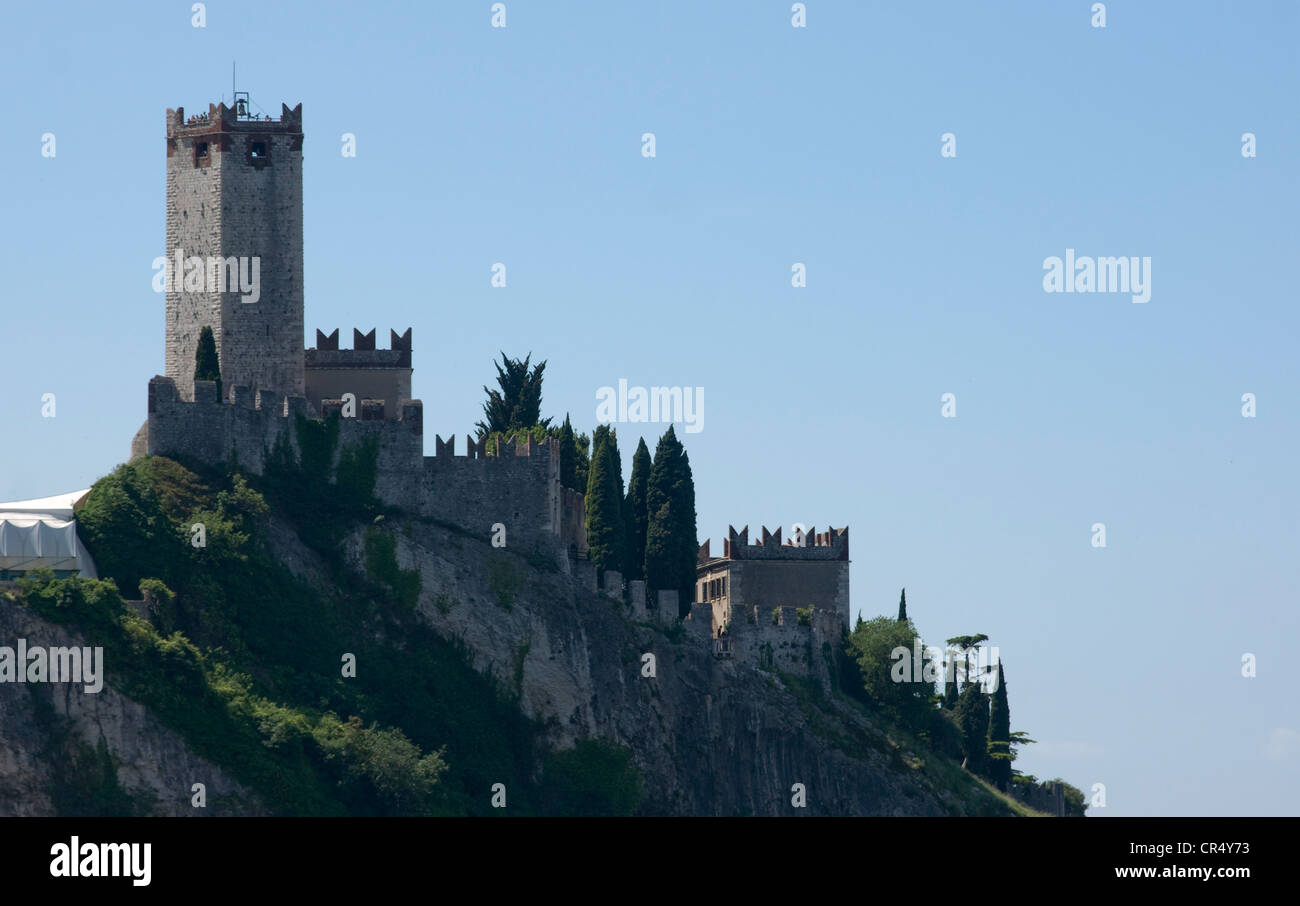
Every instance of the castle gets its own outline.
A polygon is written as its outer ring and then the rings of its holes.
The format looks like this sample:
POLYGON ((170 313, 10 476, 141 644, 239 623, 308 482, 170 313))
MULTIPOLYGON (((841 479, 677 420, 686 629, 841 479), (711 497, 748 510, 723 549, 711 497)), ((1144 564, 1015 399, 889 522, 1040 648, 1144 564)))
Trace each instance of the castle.
MULTIPOLYGON (((165 373, 149 380, 147 420, 132 442, 131 455, 175 455, 214 465, 236 459, 244 470, 261 475, 276 444, 286 442, 299 455, 298 420, 338 419, 334 461, 363 443, 377 451, 374 496, 387 505, 487 536, 497 523, 506 526, 509 547, 548 557, 594 592, 598 573, 587 558, 584 495, 561 485, 559 448, 552 439, 495 445, 468 437, 464 455, 455 455, 455 440, 435 435, 434 456, 425 456, 423 403, 411 396, 413 329, 390 333, 390 349, 376 349, 375 331, 353 330, 353 349, 339 349, 339 331, 316 332, 316 347, 304 349, 302 177, 302 107, 283 105, 279 120, 247 115, 246 96, 236 95, 235 106, 209 105, 208 113, 186 117, 183 107, 166 111, 166 257, 171 272, 166 282, 165 373), (194 379, 199 337, 209 327, 217 348, 220 382, 194 379)), ((730 531, 723 558, 711 559, 707 542, 701 547, 699 593, 687 619, 691 633, 712 639, 718 657, 743 656, 783 669, 826 676, 821 657, 809 653, 838 638, 849 622, 847 529, 816 535, 810 545, 780 545, 780 530, 751 547, 746 532, 730 531)), ((625 582, 617 572, 605 571, 602 591, 631 605, 633 615, 677 623, 676 592, 660 592, 649 602, 644 582, 625 582)))

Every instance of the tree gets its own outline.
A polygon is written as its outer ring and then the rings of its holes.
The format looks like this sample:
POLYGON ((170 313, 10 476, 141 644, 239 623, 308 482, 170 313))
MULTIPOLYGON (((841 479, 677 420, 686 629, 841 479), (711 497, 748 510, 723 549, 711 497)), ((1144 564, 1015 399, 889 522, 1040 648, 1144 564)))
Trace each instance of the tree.
MULTIPOLYGON (((979 679, 978 671, 979 665, 978 658, 972 658, 968 653, 967 660, 967 682, 979 679)), ((982 633, 967 637, 967 643, 966 647, 968 652, 975 649, 990 638, 985 634, 982 633)))
POLYGON ((559 442, 561 465, 561 485, 585 494, 588 464, 586 435, 581 435, 581 447, 579 437, 573 430, 568 413, 556 436, 559 442))
POLYGON ((934 684, 924 681, 924 665, 912 664, 918 638, 913 625, 882 616, 858 624, 848 638, 846 652, 857 663, 864 693, 903 723, 916 730, 926 726, 934 684), (893 656, 900 649, 908 653, 905 660, 893 656), (916 681, 914 671, 921 671, 922 681, 916 681), (895 671, 901 671, 903 678, 900 682, 895 671))
POLYGON ((965 655, 966 673, 966 683, 972 682, 972 663, 978 664, 969 655, 970 650, 988 639, 988 635, 982 634, 959 636, 948 639, 947 643, 951 645, 957 645, 965 655))
POLYGON ((502 352, 502 363, 496 363, 498 390, 483 389, 488 398, 483 407, 486 420, 478 422, 476 426, 480 438, 497 431, 508 432, 540 426, 544 428, 549 427, 551 418, 541 419, 540 414, 542 379, 546 362, 542 361, 530 369, 531 352, 524 360, 511 359, 502 352))
POLYGON ((617 475, 617 450, 615 437, 606 425, 596 429, 585 500, 588 558, 601 570, 620 570, 625 560, 626 529, 622 514, 621 478, 617 475))
POLYGON ((906 605, 905 588, 904 588, 901 593, 897 619, 898 622, 907 622, 908 620, 906 605))
POLYGON ((654 590, 678 590, 680 613, 689 612, 695 587, 698 546, 696 531, 695 493, 689 459, 671 424, 659 441, 654 455, 646 492, 648 517, 645 562, 646 582, 654 590))
POLYGON ((611 443, 612 457, 619 495, 620 505, 620 511, 624 488, 621 465, 621 455, 617 443, 616 430, 607 425, 598 425, 593 434, 593 445, 607 440, 611 443))
POLYGON ((645 558, 647 538, 648 516, 647 496, 649 477, 652 467, 652 460, 643 437, 641 438, 633 458, 632 467, 623 508, 627 537, 625 551, 627 559, 624 572, 628 580, 645 580, 645 558))
POLYGON ((1018 756, 1019 748, 1025 745, 1036 744, 1037 740, 1031 739, 1025 731, 1015 731, 1010 734, 1010 750, 1014 758, 1018 756))
POLYGON ((1011 749, 1011 736, 1008 697, 1002 664, 998 662, 997 685, 992 697, 988 735, 988 746, 991 780, 1001 790, 1006 791, 1010 782, 1013 756, 1011 749))
POLYGON ((201 330, 198 345, 196 349, 194 381, 215 381, 218 400, 224 399, 219 361, 213 332, 210 326, 204 326, 201 330))
POLYGON ((944 671, 944 681, 943 706, 946 710, 952 711, 957 707, 959 691, 958 681, 959 649, 952 647, 948 647, 944 671))
POLYGON ((575 489, 585 494, 589 476, 591 439, 585 432, 576 435, 574 448, 576 452, 575 465, 575 489))
POLYGON ((962 690, 954 715, 962 737, 962 745, 965 755, 967 768, 974 773, 987 776, 988 759, 987 754, 987 743, 989 727, 989 712, 988 699, 979 683, 967 683, 962 690))

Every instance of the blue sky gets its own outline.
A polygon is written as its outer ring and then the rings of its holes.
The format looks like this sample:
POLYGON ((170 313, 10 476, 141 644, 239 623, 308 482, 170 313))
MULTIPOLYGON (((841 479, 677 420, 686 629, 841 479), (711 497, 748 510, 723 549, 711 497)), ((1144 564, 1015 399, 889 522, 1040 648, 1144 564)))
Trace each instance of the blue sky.
MULTIPOLYGON (((414 327, 415 385, 430 433, 463 435, 475 423, 497 351, 547 359, 544 410, 591 430, 598 387, 618 384, 704 387, 704 431, 684 437, 696 478, 699 536, 719 544, 728 526, 850 525, 853 604, 867 616, 894 611, 900 586, 927 641, 984 631, 1005 661, 1013 726, 1037 738, 1017 766, 1107 793, 1094 815, 1300 814, 1300 720, 1286 645, 1300 638, 1296 241, 1300 6, 1290 3, 1107 3, 1107 27, 1091 28, 1088 2, 856 4, 809 0, 807 29, 791 28, 789 2, 575 4, 507 1, 507 28, 490 28, 491 3, 207 3, 207 27, 192 28, 189 3, 14 5, 4 15, 0 72, 9 88, 0 139, 4 192, 0 255, 7 281, 0 334, 0 499, 41 496, 85 486, 123 460, 145 413, 147 378, 163 370, 163 298, 150 290, 152 260, 163 253, 164 109, 229 99, 232 58, 256 106, 303 103, 307 329, 380 329, 414 327), (1152 300, 1134 305, 1126 294, 1045 294, 1042 261, 1070 247, 1080 255, 1151 257, 1152 300), (507 264, 507 288, 489 286, 492 263, 507 264), (941 418, 941 394, 956 394, 957 418, 941 418), (957 157, 940 157, 940 135, 955 133, 957 157), (1241 156, 1241 133, 1256 134, 1257 158, 1241 156), (41 418, 42 394, 56 393, 57 417, 41 418), (807 265, 807 287, 791 287, 792 263, 807 265), (1258 657, 1258 677, 1241 677, 1242 654, 1258 657), (1242 418, 1242 393, 1256 394, 1257 418, 1242 418), (1107 548, 1091 547, 1094 522, 1106 523, 1107 548), (656 134, 656 158, 641 156, 642 133, 656 134), (339 154, 345 132, 356 134, 357 157, 339 154), (40 155, 45 132, 56 135, 56 158, 40 155)), ((664 425, 621 426, 625 465, 642 428, 651 447, 664 425)))

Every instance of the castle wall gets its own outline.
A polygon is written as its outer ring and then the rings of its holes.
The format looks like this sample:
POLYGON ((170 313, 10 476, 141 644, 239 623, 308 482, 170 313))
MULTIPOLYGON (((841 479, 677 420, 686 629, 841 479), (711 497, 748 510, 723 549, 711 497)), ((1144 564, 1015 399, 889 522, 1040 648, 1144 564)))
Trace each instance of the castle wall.
MULTIPOLYGON (((283 434, 297 454, 298 447, 293 417, 307 414, 305 397, 287 398, 270 391, 254 391, 245 387, 232 388, 230 403, 217 400, 215 382, 195 381, 195 401, 181 401, 174 380, 159 376, 149 382, 149 417, 145 434, 148 454, 189 457, 211 465, 229 461, 233 455, 244 470, 261 475, 265 468, 265 457, 283 434)), ((379 438, 375 496, 389 505, 409 506, 417 488, 423 454, 421 401, 406 401, 398 422, 340 419, 335 465, 341 452, 373 436, 379 438)))
POLYGON ((386 504, 410 509, 415 496, 423 458, 423 420, 422 401, 407 400, 402 403, 397 422, 384 419, 341 418, 339 424, 339 439, 335 454, 335 466, 342 451, 373 437, 378 439, 378 451, 375 496, 386 504))
POLYGON ((706 601, 693 604, 687 624, 688 631, 696 643, 713 645, 715 654, 766 669, 812 679, 828 692, 831 688, 831 673, 839 653, 843 630, 838 613, 830 610, 814 608, 808 611, 807 622, 800 622, 797 608, 792 606, 768 607, 751 606, 733 609, 731 620, 722 634, 713 622, 713 608, 706 601))
POLYGON ((206 381, 191 382, 195 399, 192 403, 180 399, 176 383, 172 378, 156 377, 150 380, 147 431, 147 452, 151 455, 187 456, 202 462, 213 464, 229 460, 233 451, 243 467, 259 475, 264 469, 264 451, 270 449, 285 427, 283 398, 268 396, 258 400, 240 394, 241 405, 221 404, 217 399, 215 382, 206 381), (259 401, 264 409, 254 408, 259 401))
POLYGON ((422 513, 477 533, 487 534, 495 523, 505 524, 508 548, 523 547, 554 552, 564 550, 578 529, 564 524, 566 509, 571 519, 580 514, 580 504, 564 495, 559 474, 559 459, 550 440, 530 445, 501 443, 498 455, 454 455, 454 437, 446 444, 438 437, 438 455, 423 459, 423 477, 419 495, 422 513))
MULTIPOLYGON (((381 501, 487 537, 495 523, 505 524, 507 547, 545 553, 570 566, 564 553, 585 554, 584 497, 559 485, 559 457, 551 440, 529 445, 500 444, 499 455, 487 456, 477 444, 472 455, 454 456, 453 444, 437 439, 438 456, 423 456, 423 407, 419 400, 403 402, 396 419, 340 418, 335 466, 341 453, 373 437, 379 439, 375 495, 381 501)), ((149 454, 188 457, 211 465, 229 461, 233 455, 243 469, 258 475, 264 473, 266 456, 283 434, 298 453, 294 415, 309 417, 306 399, 235 387, 227 404, 217 400, 215 382, 195 381, 195 402, 181 400, 173 379, 159 376, 149 382, 149 419, 141 435, 149 454)))

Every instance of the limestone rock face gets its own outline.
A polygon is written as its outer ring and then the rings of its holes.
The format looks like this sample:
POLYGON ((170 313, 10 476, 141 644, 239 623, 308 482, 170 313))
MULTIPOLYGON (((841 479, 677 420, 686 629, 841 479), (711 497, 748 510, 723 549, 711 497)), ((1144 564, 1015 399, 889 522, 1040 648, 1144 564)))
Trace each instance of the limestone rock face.
MULTIPOLYGON (((893 751, 861 707, 830 698, 811 703, 808 689, 788 687, 777 672, 734 659, 715 658, 708 625, 668 628, 589 588, 561 569, 535 569, 534 560, 492 547, 485 541, 424 522, 392 520, 399 566, 421 571, 420 614, 442 635, 461 639, 473 656, 476 669, 492 672, 517 694, 521 710, 544 724, 550 745, 563 749, 586 737, 606 737, 629 747, 645 779, 647 813, 683 815, 937 815, 966 813, 968 798, 989 814, 1007 812, 982 790, 960 795, 934 785, 908 764, 907 753, 893 751), (792 807, 793 785, 804 784, 807 808, 792 807), (654 655, 654 677, 646 676, 646 654, 654 655)), ((364 530, 356 531, 345 546, 355 568, 363 570, 364 530)))
MULTIPOLYGON (((548 745, 562 749, 590 736, 612 740, 629 747, 645 781, 644 813, 666 815, 913 815, 1006 814, 1009 810, 954 764, 940 764, 931 752, 917 757, 889 743, 871 712, 828 693, 816 677, 823 651, 786 651, 766 662, 742 655, 716 657, 708 619, 665 625, 656 614, 600 593, 581 565, 491 547, 486 525, 482 538, 426 520, 389 515, 383 525, 395 537, 398 566, 422 574, 418 613, 441 635, 462 640, 477 670, 494 673, 526 714, 542 723, 548 745), (804 657, 810 678, 793 680, 786 670, 804 657), (798 788, 807 807, 793 806, 798 788)), ((256 796, 198 754, 143 706, 116 690, 111 662, 104 688, 92 695, 73 685, 0 683, 0 816, 56 814, 56 736, 63 735, 90 752, 102 741, 115 762, 118 783, 156 815, 267 814, 256 796), (195 810, 189 803, 193 782, 206 784, 208 808, 195 810)), ((94 644, 0 597, 0 645, 79 645, 94 644)), ((324 593, 334 593, 327 564, 304 546, 291 526, 273 516, 268 539, 274 553, 296 576, 324 593)), ((366 526, 359 526, 344 543, 349 566, 363 574, 366 526)))
MULTIPOLYGON (((57 815, 53 799, 55 760, 62 755, 51 749, 53 737, 66 731, 69 739, 93 752, 103 740, 117 767, 118 784, 140 800, 148 814, 172 816, 210 816, 266 813, 254 796, 211 763, 194 753, 176 734, 161 724, 144 706, 120 694, 113 686, 112 663, 104 665, 108 678, 98 693, 85 693, 81 684, 0 684, 0 817, 57 815), (191 805, 193 783, 205 783, 207 808, 196 808, 191 805), (52 722, 44 706, 53 710, 52 722)), ((25 607, 0 598, 0 645, 13 647, 21 637, 30 646, 85 646, 93 643, 39 617, 25 607)))

